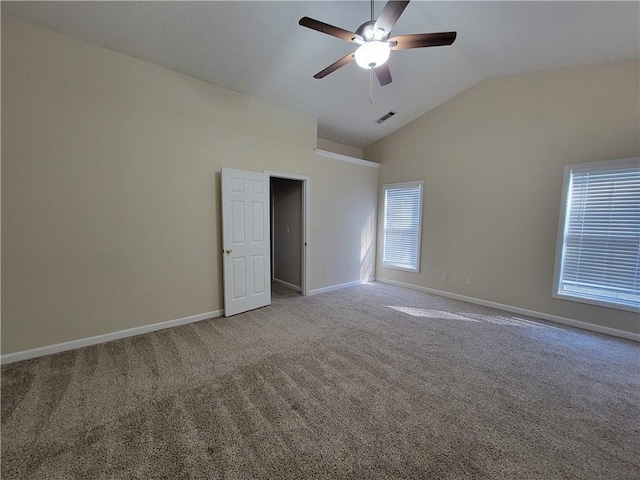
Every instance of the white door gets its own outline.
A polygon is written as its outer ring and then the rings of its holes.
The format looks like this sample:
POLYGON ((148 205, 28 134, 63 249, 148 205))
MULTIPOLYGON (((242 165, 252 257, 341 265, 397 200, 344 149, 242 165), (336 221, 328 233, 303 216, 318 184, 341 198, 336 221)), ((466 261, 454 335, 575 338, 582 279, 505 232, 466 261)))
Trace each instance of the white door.
POLYGON ((223 234, 224 308, 226 317, 271 304, 270 242, 269 227, 270 229, 269 178, 267 174, 251 172, 222 167, 222 210, 223 234))

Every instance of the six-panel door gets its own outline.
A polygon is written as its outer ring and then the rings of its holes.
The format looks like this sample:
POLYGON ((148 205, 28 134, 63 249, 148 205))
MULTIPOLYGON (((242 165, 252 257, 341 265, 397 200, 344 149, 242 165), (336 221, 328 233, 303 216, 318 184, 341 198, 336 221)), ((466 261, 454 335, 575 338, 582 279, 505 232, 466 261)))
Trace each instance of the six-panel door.
POLYGON ((270 242, 269 227, 270 223, 269 192, 268 176, 264 174, 233 169, 222 167, 223 268, 224 272, 224 287, 225 317, 271 304, 270 242))

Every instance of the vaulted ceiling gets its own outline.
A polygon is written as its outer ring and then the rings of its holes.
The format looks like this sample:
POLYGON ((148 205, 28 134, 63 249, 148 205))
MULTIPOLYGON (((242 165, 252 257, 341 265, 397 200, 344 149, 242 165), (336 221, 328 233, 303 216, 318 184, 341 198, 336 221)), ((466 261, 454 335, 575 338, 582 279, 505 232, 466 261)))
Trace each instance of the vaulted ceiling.
MULTIPOLYGON (((314 79, 313 75, 354 49, 354 45, 300 26, 297 20, 307 16, 353 31, 370 17, 370 2, 288 1, 214 2, 2 2, 2 13, 235 90, 286 108, 318 117, 318 137, 362 148, 381 138, 480 81, 484 78, 638 58, 640 54, 640 4, 636 2, 481 2, 435 2, 414 0, 409 4, 393 30, 393 35, 428 32, 457 31, 459 36, 453 46, 393 51, 389 62, 394 82, 382 88, 374 81, 370 105, 369 73, 352 63, 320 80, 314 79), (374 121, 392 109, 397 114, 380 126, 374 121)), ((374 3, 376 17, 386 2, 374 3)))

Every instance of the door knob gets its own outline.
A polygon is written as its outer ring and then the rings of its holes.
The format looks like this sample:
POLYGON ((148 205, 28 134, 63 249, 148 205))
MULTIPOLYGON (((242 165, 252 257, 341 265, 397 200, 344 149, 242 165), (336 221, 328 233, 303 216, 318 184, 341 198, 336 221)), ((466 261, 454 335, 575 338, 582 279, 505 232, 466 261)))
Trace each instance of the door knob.
POLYGON ((232 250, 231 249, 227 249, 222 252, 225 253, 228 255, 232 253, 232 250))

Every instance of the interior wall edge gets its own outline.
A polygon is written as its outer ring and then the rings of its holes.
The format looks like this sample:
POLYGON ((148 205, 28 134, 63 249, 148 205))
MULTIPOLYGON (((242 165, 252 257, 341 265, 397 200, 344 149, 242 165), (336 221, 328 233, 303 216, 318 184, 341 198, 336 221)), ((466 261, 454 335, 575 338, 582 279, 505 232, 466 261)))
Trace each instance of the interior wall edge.
POLYGON ((274 282, 284 286, 290 289, 300 292, 302 291, 301 287, 285 281, 275 277, 271 280, 274 282))

